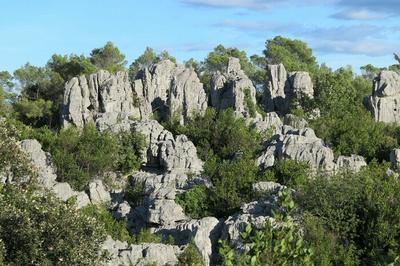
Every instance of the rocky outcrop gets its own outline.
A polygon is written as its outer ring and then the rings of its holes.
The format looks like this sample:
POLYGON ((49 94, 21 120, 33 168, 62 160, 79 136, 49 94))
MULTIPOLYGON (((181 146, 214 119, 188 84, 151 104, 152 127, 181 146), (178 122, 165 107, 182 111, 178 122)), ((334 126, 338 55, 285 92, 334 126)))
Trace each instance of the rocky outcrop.
POLYGON ((251 126, 253 128, 264 136, 266 136, 267 139, 276 134, 280 134, 283 124, 281 120, 276 112, 268 112, 270 113, 266 113, 264 117, 253 122, 251 126))
POLYGON ((237 58, 230 57, 226 69, 223 73, 219 72, 213 74, 211 88, 211 105, 217 109, 221 109, 233 108, 237 117, 254 117, 258 114, 255 109, 256 105, 256 90, 251 80, 249 79, 241 68, 239 59, 237 58))
POLYGON ((322 139, 318 138, 311 128, 297 129, 287 126, 283 126, 281 133, 274 136, 266 145, 264 152, 258 157, 256 161, 259 166, 263 168, 267 168, 273 166, 276 160, 284 160, 288 159, 307 163, 310 167, 313 173, 322 172, 329 174, 345 170, 357 172, 364 166, 366 166, 365 159, 361 156, 354 155, 348 156, 340 156, 335 160, 333 151, 328 147, 325 144, 322 139))
POLYGON ((176 118, 183 124, 186 119, 197 113, 203 114, 207 107, 207 98, 203 86, 194 70, 174 63, 168 60, 164 60, 145 70, 140 80, 130 81, 127 72, 122 71, 112 74, 104 70, 98 72, 87 77, 83 76, 73 78, 66 83, 61 115, 63 127, 71 124, 81 127, 88 123, 92 122, 104 127, 117 124, 122 120, 131 119, 147 119, 152 117, 155 111, 165 117, 176 118))
POLYGON ((111 197, 109 192, 105 188, 100 180, 95 180, 89 184, 89 196, 83 191, 75 191, 67 182, 57 182, 56 177, 55 170, 51 163, 49 155, 42 150, 42 145, 36 140, 29 139, 18 142, 21 148, 28 156, 37 174, 37 181, 39 186, 52 192, 61 200, 66 201, 74 196, 77 208, 81 208, 91 203, 95 204, 111 202, 111 197))
POLYGON ((139 265, 143 266, 148 265, 176 265, 178 262, 178 255, 182 252, 180 248, 176 246, 154 243, 146 243, 135 245, 130 245, 126 242, 116 241, 109 237, 104 243, 102 248, 108 253, 109 258, 105 265, 113 266, 116 265, 139 265))
POLYGON ((382 71, 374 80, 373 90, 372 95, 366 98, 366 105, 373 115, 376 121, 388 123, 400 123, 400 74, 396 72, 392 71, 382 71))
POLYGON ((281 114, 287 113, 290 107, 298 104, 298 101, 304 97, 313 98, 314 92, 311 78, 308 72, 287 72, 283 64, 279 64, 277 65, 268 65, 268 82, 264 97, 264 104, 268 112, 276 111, 281 114))
POLYGON ((168 171, 179 171, 187 173, 200 173, 202 170, 203 162, 198 157, 196 148, 192 142, 184 135, 179 135, 174 137, 172 133, 166 130, 155 120, 144 121, 134 122, 132 125, 132 129, 143 134, 146 138, 147 145, 146 150, 143 154, 143 159, 147 166, 160 167, 168 171))

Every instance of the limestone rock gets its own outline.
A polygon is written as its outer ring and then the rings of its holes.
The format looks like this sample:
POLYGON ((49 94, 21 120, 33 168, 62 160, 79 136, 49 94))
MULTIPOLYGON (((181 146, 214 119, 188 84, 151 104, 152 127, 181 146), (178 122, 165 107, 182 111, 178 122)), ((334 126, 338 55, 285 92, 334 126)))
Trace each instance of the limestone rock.
POLYGON ((260 182, 254 183, 252 186, 252 191, 256 193, 276 193, 282 190, 287 187, 275 182, 266 181, 262 181, 260 182))
POLYGON ((233 108, 237 117, 251 117, 250 108, 255 108, 256 104, 256 90, 253 84, 241 68, 240 63, 238 58, 230 57, 225 73, 216 72, 212 78, 211 95, 211 100, 212 106, 218 109, 222 109, 233 108), (248 106, 250 103, 254 107, 248 106))
POLYGON ((20 142, 19 144, 21 148, 28 156, 31 161, 33 166, 35 167, 38 174, 38 183, 44 187, 49 188, 53 186, 56 181, 56 176, 55 171, 51 164, 51 163, 46 154, 42 149, 41 144, 37 140, 33 139, 28 139, 20 142))
POLYGON ((284 124, 295 128, 303 129, 307 127, 308 126, 308 122, 304 119, 296 116, 292 114, 286 114, 284 117, 284 124))
POLYGON ((382 71, 374 80, 374 86, 372 95, 366 99, 366 104, 367 108, 371 111, 376 121, 388 123, 400 123, 400 74, 396 72, 392 71, 382 71))
POLYGON ((399 169, 400 163, 400 149, 395 149, 391 151, 390 156, 391 168, 394 169, 399 169))
POLYGON ((262 134, 274 135, 280 133, 281 129, 281 128, 283 124, 281 120, 276 112, 268 112, 270 113, 266 113, 265 117, 261 120, 255 121, 252 125, 253 128, 258 132, 262 134))
POLYGON ((88 190, 90 199, 93 204, 97 204, 106 203, 111 201, 111 198, 110 194, 105 188, 101 180, 95 180, 90 183, 89 182, 89 186, 88 190))
POLYGON ((146 151, 142 153, 144 161, 148 166, 161 167, 168 171, 178 171, 186 173, 199 173, 202 171, 203 163, 197 156, 197 150, 193 143, 187 139, 187 137, 183 135, 179 135, 175 138, 171 133, 163 128, 157 121, 152 120, 150 121, 145 121, 135 122, 133 126, 134 130, 141 133, 146 136, 147 146, 146 151))
POLYGON ((367 164, 365 160, 362 156, 356 155, 352 155, 350 156, 339 156, 336 161, 336 171, 347 170, 353 172, 358 172, 362 169, 360 168, 367 166, 367 164))
POLYGON ((65 86, 64 98, 61 110, 61 117, 63 126, 67 126, 71 124, 81 127, 90 122, 94 122, 105 114, 115 114, 111 116, 104 116, 109 119, 108 123, 116 123, 119 119, 130 116, 140 117, 140 111, 137 103, 139 100, 128 78, 128 73, 123 71, 113 74, 101 69, 98 73, 92 74, 87 78, 84 76, 76 77, 67 82, 65 86))
POLYGON ((178 261, 177 257, 181 251, 178 246, 167 245, 163 244, 149 243, 134 245, 129 245, 128 243, 114 240, 109 236, 103 244, 102 248, 109 253, 110 259, 104 264, 108 266, 119 265, 141 265, 141 266, 153 264, 158 265, 176 265, 178 261))
POLYGON ((311 128, 299 129, 294 129, 285 125, 282 130, 282 134, 278 135, 272 139, 265 149, 265 151, 257 160, 258 165, 265 167, 273 165, 273 160, 276 159, 280 160, 287 159, 308 163, 312 170, 317 171, 332 172, 335 166, 333 150, 326 146, 322 140, 316 137, 314 132, 311 128))
POLYGON ((314 93, 312 81, 308 72, 303 72, 299 71, 295 72, 287 72, 283 64, 276 65, 268 65, 268 82, 264 97, 264 104, 268 112, 276 111, 281 114, 286 114, 292 105, 297 105, 299 100, 303 98, 303 97, 312 98, 314 93))

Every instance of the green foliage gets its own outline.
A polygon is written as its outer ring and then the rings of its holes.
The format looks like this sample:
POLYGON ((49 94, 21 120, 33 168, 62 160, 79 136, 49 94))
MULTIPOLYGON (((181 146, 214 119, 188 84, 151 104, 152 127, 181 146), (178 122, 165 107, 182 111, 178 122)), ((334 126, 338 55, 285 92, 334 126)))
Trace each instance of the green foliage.
POLYGON ((335 153, 344 155, 357 154, 364 156, 369 160, 374 158, 385 159, 384 155, 397 145, 397 141, 396 130, 381 123, 376 123, 370 113, 366 111, 362 104, 362 100, 364 96, 370 93, 370 83, 361 77, 354 77, 353 72, 348 68, 342 68, 335 71, 325 68, 321 68, 316 79, 316 102, 318 107, 321 111, 321 117, 311 122, 311 127, 315 129, 318 136, 324 139, 327 144, 333 146, 335 153))
POLYGON ((7 174, 11 176, 14 181, 24 181, 28 178, 32 179, 35 175, 31 165, 27 157, 21 150, 16 143, 20 136, 19 132, 12 123, 0 117, 0 153, 1 157, 0 162, 0 173, 7 174))
POLYGON ((313 251, 308 246, 304 240, 300 230, 298 226, 291 215, 292 212, 295 207, 295 204, 291 197, 291 192, 287 190, 279 192, 279 200, 282 210, 274 212, 274 216, 275 222, 267 221, 263 229, 259 230, 254 230, 248 223, 241 235, 244 243, 249 243, 249 250, 242 254, 235 254, 233 250, 223 241, 220 251, 223 265, 297 265, 312 265, 313 251))
POLYGON ((179 255, 178 260, 178 266, 204 266, 203 257, 194 243, 189 243, 183 252, 179 255))
POLYGON ((90 181, 96 177, 101 178, 103 174, 109 171, 118 171, 126 174, 140 167, 140 153, 144 144, 144 138, 142 135, 135 133, 122 132, 118 134, 110 134, 107 132, 101 132, 96 129, 94 125, 87 125, 82 130, 72 127, 60 130, 58 133, 54 133, 48 128, 33 129, 25 128, 24 137, 37 139, 42 143, 44 150, 50 152, 52 160, 56 167, 58 180, 62 182, 67 182, 77 190, 83 190, 90 181))
POLYGON ((107 70, 113 73, 124 70, 127 62, 125 59, 125 55, 123 55, 117 47, 111 42, 107 42, 104 47, 93 49, 90 55, 91 56, 90 61, 94 65, 98 68, 107 70))
POLYGON ((159 236, 153 233, 148 229, 141 229, 137 235, 136 236, 136 242, 137 244, 144 243, 162 243, 162 240, 161 236, 159 236))
POLYGON ((246 106, 248 113, 249 111, 250 117, 255 118, 257 113, 256 104, 252 101, 251 97, 251 93, 250 89, 245 89, 244 92, 245 96, 244 99, 246 106))
POLYGON ((194 187, 186 192, 178 195, 175 200, 177 203, 181 205, 187 215, 194 219, 198 219, 209 215, 209 210, 208 212, 209 204, 209 192, 206 186, 202 185, 199 185, 194 187))
POLYGON ((156 54, 152 48, 148 47, 146 47, 146 49, 142 55, 141 55, 136 59, 134 61, 130 66, 129 69, 129 75, 132 80, 135 80, 140 72, 141 71, 145 69, 148 69, 153 65, 163 60, 167 59, 175 63, 176 63, 176 59, 172 56, 166 51, 162 51, 160 54, 156 54))
POLYGON ((53 113, 52 112, 52 101, 47 101, 43 99, 31 100, 27 98, 22 97, 15 102, 14 108, 20 120, 27 124, 30 124, 34 126, 40 124, 47 124, 52 118, 53 113))
POLYGON ((335 256, 331 256, 329 252, 316 247, 316 250, 324 259, 341 264, 351 260, 351 264, 386 265, 394 261, 400 255, 400 246, 398 240, 400 236, 400 227, 398 222, 400 218, 400 181, 393 177, 387 177, 385 173, 388 165, 379 165, 372 162, 369 167, 357 174, 345 173, 327 179, 322 177, 312 180, 298 192, 298 198, 301 208, 311 217, 306 224, 306 235, 312 244, 316 246, 320 243, 331 246, 331 252, 337 251, 335 256))
POLYGON ((114 219, 110 213, 105 206, 95 205, 89 205, 82 209, 82 213, 89 217, 91 217, 97 221, 109 236, 110 236, 115 240, 125 241, 130 244, 136 243, 136 238, 130 234, 127 228, 127 223, 126 219, 118 220, 114 219))
POLYGON ((316 71, 318 66, 316 60, 316 59, 313 55, 312 51, 305 42, 298 40, 294 39, 294 40, 280 36, 274 38, 266 41, 266 48, 263 52, 265 56, 266 60, 268 64, 277 64, 282 63, 285 67, 287 71, 308 71, 312 76, 316 71))
POLYGON ((99 256, 101 249, 101 244, 105 239, 105 233, 98 222, 94 219, 82 214, 76 210, 74 206, 69 206, 50 195, 39 193, 35 190, 18 187, 14 185, 8 185, 0 187, 0 238, 5 248, 3 261, 7 265, 100 265, 103 258, 99 256))
POLYGON ((0 71, 0 115, 3 116, 8 116, 11 111, 10 105, 9 101, 11 96, 10 92, 14 85, 12 82, 12 77, 10 73, 6 71, 0 71))
POLYGON ((208 72, 212 72, 217 71, 224 72, 228 64, 229 57, 237 57, 240 61, 241 68, 246 74, 248 76, 252 79, 256 76, 256 68, 249 59, 245 51, 242 51, 236 48, 227 48, 222 45, 217 45, 213 50, 213 51, 208 54, 204 62, 204 67, 208 72))
POLYGON ((93 73, 97 70, 96 66, 91 63, 90 59, 82 55, 78 56, 73 54, 68 56, 69 55, 63 55, 65 56, 54 54, 47 64, 48 68, 57 73, 63 78, 63 80, 67 81, 74 77, 81 75, 88 75, 93 73))
POLYGON ((278 160, 273 167, 267 170, 264 174, 264 178, 269 181, 274 181, 291 188, 296 189, 301 186, 307 183, 309 178, 310 168, 308 164, 303 162, 300 162, 292 160, 278 160))

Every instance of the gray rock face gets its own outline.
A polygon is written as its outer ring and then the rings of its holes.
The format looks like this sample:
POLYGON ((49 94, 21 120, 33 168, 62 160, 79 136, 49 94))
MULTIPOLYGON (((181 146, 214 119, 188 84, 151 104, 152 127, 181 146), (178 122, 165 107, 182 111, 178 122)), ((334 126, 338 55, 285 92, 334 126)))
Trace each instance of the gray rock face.
POLYGON ((248 102, 256 106, 256 89, 251 81, 241 69, 240 63, 238 58, 230 57, 226 71, 223 73, 218 72, 212 77, 211 98, 212 106, 218 109, 226 109, 231 107, 235 110, 235 114, 239 117, 250 117, 248 102))
POLYGON ((24 140, 19 143, 21 148, 29 157, 32 162, 32 164, 36 169, 38 176, 38 183, 43 186, 47 188, 51 187, 55 182, 57 177, 49 159, 47 154, 43 151, 40 143, 37 140, 34 139, 30 140, 24 140))
POLYGON ((89 186, 88 190, 90 199, 93 204, 99 204, 106 203, 111 201, 111 197, 109 192, 107 191, 106 190, 101 180, 93 180, 89 185, 89 186))
POLYGON ((256 131, 262 134, 273 135, 280 133, 282 128, 283 124, 281 120, 276 112, 268 112, 270 113, 266 113, 265 117, 253 123, 252 126, 256 131))
POLYGON ((362 156, 356 155, 353 155, 349 156, 339 156, 336 161, 336 171, 348 170, 349 171, 354 172, 358 172, 362 169, 360 168, 367 166, 367 164, 365 160, 362 156))
POLYGON ((123 71, 113 74, 103 70, 91 75, 87 78, 83 76, 74 78, 66 83, 61 114, 63 127, 72 124, 81 127, 90 122, 94 122, 104 129, 129 118, 134 119, 149 119, 155 111, 163 115, 177 118, 183 124, 186 119, 197 113, 204 113, 207 107, 207 98, 202 84, 193 69, 182 66, 177 66, 168 59, 155 64, 150 70, 145 70, 141 80, 129 81, 128 73, 123 71))
POLYGON ((307 127, 308 126, 308 122, 305 119, 301 118, 298 117, 292 114, 286 114, 284 117, 284 124, 295 128, 303 129, 307 127))
POLYGON ((37 140, 33 139, 28 139, 20 142, 19 144, 21 148, 28 156, 31 161, 33 166, 38 174, 38 184, 42 187, 54 193, 60 200, 66 201, 72 197, 76 197, 76 202, 77 208, 81 208, 85 206, 90 203, 89 197, 84 192, 80 192, 74 191, 68 183, 58 182, 57 183, 56 178, 55 170, 51 164, 49 157, 49 155, 44 152, 41 145, 37 140))
POLYGON ((277 193, 282 190, 286 188, 286 187, 276 182, 262 181, 263 182, 258 182, 253 184, 252 187, 252 191, 256 193, 277 193))
POLYGON ((374 81, 374 86, 372 95, 366 99, 366 103, 367 107, 372 113, 376 121, 388 123, 400 123, 400 74, 393 71, 382 71, 374 81))
POLYGON ((202 170, 203 163, 197 156, 197 150, 193 143, 187 139, 187 137, 183 135, 179 135, 175 137, 170 132, 166 130, 155 120, 145 121, 136 122, 132 125, 134 130, 141 133, 145 136, 148 145, 143 157, 145 163, 150 166, 160 166, 169 171, 179 171, 187 173, 200 173, 202 170))
POLYGON ((314 91, 312 81, 309 73, 300 71, 288 73, 282 63, 278 65, 268 65, 268 82, 266 92, 264 96, 264 103, 268 112, 275 111, 284 114, 288 111, 291 105, 297 105, 296 101, 300 100, 303 97, 313 98, 314 91))
POLYGON ((118 119, 125 118, 129 116, 141 117, 138 102, 137 94, 134 89, 129 80, 127 72, 119 72, 114 75, 101 69, 99 72, 90 75, 88 79, 84 76, 74 78, 65 84, 65 89, 61 115, 63 127, 72 124, 81 127, 90 122, 95 122, 105 116, 109 119, 113 119, 108 123, 116 123, 118 119), (114 115, 109 116, 110 113, 114 115))
POLYGON ((400 163, 400 149, 395 149, 391 151, 390 156, 391 168, 394 169, 399 169, 400 163))
POLYGON ((109 236, 104 243, 102 248, 109 253, 110 259, 104 264, 109 266, 120 265, 141 265, 141 266, 153 264, 158 265, 176 265, 178 261, 177 257, 181 252, 180 248, 176 246, 161 244, 151 243, 147 243, 136 245, 129 245, 128 243, 114 240, 109 236))
POLYGON ((246 250, 246 246, 242 242, 241 234, 245 228, 246 224, 250 224, 253 228, 258 229, 262 229, 264 226, 267 220, 274 222, 272 211, 274 209, 277 207, 277 196, 273 196, 266 199, 260 200, 245 204, 241 207, 241 212, 231 216, 224 222, 222 229, 221 235, 221 239, 227 240, 229 244, 235 248, 242 251, 246 250))
POLYGON ((264 151, 256 160, 257 165, 263 168, 267 168, 273 166, 276 160, 283 160, 288 159, 307 163, 310 167, 313 173, 318 172, 323 172, 329 174, 343 170, 347 170, 357 172, 364 166, 366 166, 365 159, 361 156, 354 155, 348 156, 339 156, 336 161, 332 150, 324 144, 323 140, 317 137, 311 128, 297 129, 287 126, 283 126, 280 134, 276 135, 268 142, 264 151))

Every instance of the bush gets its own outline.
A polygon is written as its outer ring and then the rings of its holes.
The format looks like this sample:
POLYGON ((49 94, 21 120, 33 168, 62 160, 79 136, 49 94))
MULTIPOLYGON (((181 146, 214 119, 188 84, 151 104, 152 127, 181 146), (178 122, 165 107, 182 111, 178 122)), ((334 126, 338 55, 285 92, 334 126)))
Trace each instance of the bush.
POLYGON ((175 201, 181 205, 187 215, 194 219, 198 219, 209 215, 209 210, 208 212, 209 204, 209 192, 206 186, 202 185, 199 185, 194 187, 186 192, 178 195, 177 196, 175 201))
POLYGON ((191 243, 189 243, 183 252, 179 255, 178 260, 178 265, 181 266, 204 266, 203 258, 201 254, 195 244, 191 243))
POLYGON ((277 160, 275 165, 266 171, 263 176, 266 180, 270 181, 274 181, 286 186, 296 189, 300 186, 306 184, 309 177, 310 168, 308 164, 303 162, 300 162, 292 160, 277 160))
POLYGON ((308 247, 301 234, 299 227, 295 224, 291 214, 295 207, 295 204, 291 197, 289 189, 279 193, 279 200, 282 210, 274 213, 275 222, 267 221, 263 229, 259 230, 254 230, 248 223, 241 235, 243 241, 248 245, 249 249, 243 254, 236 253, 225 242, 221 242, 220 253, 222 264, 227 266, 240 265, 312 265, 313 252, 308 247))
POLYGON ((74 206, 70 206, 60 201, 53 196, 38 192, 30 188, 26 189, 12 185, 7 185, 0 188, 0 238, 5 248, 4 257, 4 264, 9 265, 96 265, 102 262, 102 257, 99 257, 101 245, 105 238, 105 233, 99 223, 94 219, 82 214, 76 210, 74 206))
POLYGON ((108 171, 118 171, 126 174, 140 167, 141 161, 140 153, 145 142, 143 136, 137 133, 123 132, 116 134, 112 134, 98 131, 94 125, 88 125, 81 129, 71 127, 61 130, 57 133, 55 133, 47 127, 43 127, 37 129, 21 126, 24 138, 34 138, 41 142, 44 150, 50 152, 52 160, 57 170, 58 181, 67 182, 74 188, 78 190, 83 190, 93 178, 98 177, 108 171))
POLYGON ((335 176, 329 179, 321 178, 310 180, 309 184, 301 189, 298 194, 298 199, 302 209, 313 217, 314 221, 306 230, 311 241, 316 244, 327 239, 335 239, 335 250, 339 250, 338 255, 343 254, 340 258, 333 256, 331 262, 338 261, 342 263, 353 258, 353 264, 384 265, 393 262, 400 253, 400 245, 398 241, 400 237, 400 227, 398 222, 400 218, 400 181, 392 177, 387 177, 385 173, 387 165, 379 165, 373 162, 368 168, 357 174, 345 173, 335 176), (320 232, 314 232, 316 227, 320 232))

